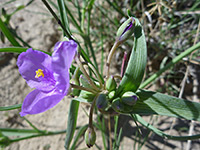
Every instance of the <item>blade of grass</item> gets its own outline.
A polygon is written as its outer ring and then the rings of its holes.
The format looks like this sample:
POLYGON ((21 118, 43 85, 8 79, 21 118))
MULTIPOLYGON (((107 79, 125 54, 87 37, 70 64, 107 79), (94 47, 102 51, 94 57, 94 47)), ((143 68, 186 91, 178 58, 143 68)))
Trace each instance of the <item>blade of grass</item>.
POLYGON ((114 116, 115 123, 114 130, 114 137, 115 141, 113 143, 113 149, 115 149, 115 148, 117 144, 116 145, 117 139, 117 132, 118 124, 119 116, 114 116))
POLYGON ((145 121, 140 115, 136 114, 130 114, 131 117, 136 119, 139 123, 155 133, 156 134, 164 138, 169 139, 181 141, 188 140, 192 140, 200 138, 200 134, 189 136, 177 136, 169 135, 154 127, 145 121))
POLYGON ((153 82, 154 80, 158 79, 159 76, 164 72, 177 63, 183 58, 187 56, 194 51, 198 49, 200 49, 200 42, 195 45, 189 48, 177 56, 170 62, 164 67, 160 70, 154 74, 146 80, 140 85, 140 88, 144 88, 145 87, 149 84, 153 82))
MULTIPOLYGON (((63 25, 68 32, 69 33, 71 34, 69 27, 68 19, 66 10, 64 0, 57 0, 59 10, 61 19, 61 21, 63 25)), ((67 33, 63 32, 64 36, 66 36, 66 34, 67 33)))
POLYGON ((22 104, 15 104, 17 105, 7 106, 2 106, 0 107, 0 111, 6 111, 10 110, 19 109, 21 108, 22 104))
POLYGON ((75 100, 71 100, 69 111, 68 120, 66 135, 65 142, 65 149, 68 150, 70 146, 70 144, 72 140, 76 127, 76 125, 78 114, 79 104, 80 102, 75 100))
POLYGON ((88 126, 88 124, 83 126, 77 131, 77 133, 73 141, 73 143, 70 149, 71 150, 75 150, 76 145, 81 136, 83 135, 86 130, 88 126))
POLYGON ((16 40, 5 24, 3 22, 0 17, 0 29, 10 42, 13 46, 16 46, 21 47, 21 46, 16 40))
MULTIPOLYGON (((24 52, 29 48, 17 47, 7 47, 5 48, 0 48, 0 52, 4 52, 15 53, 20 53, 24 52)), ((52 55, 50 54, 52 53, 48 52, 42 50, 38 50, 45 53, 49 55, 52 55)))

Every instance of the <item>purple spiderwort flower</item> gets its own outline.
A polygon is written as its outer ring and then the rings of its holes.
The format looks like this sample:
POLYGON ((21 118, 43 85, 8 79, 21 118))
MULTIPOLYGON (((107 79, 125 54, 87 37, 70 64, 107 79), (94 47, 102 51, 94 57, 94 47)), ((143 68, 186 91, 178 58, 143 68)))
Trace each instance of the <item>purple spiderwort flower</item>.
POLYGON ((64 41, 56 43, 52 57, 42 52, 30 49, 25 52, 21 53, 18 58, 17 63, 20 73, 30 87, 35 89, 27 95, 22 105, 22 109, 20 113, 21 116, 24 116, 28 114, 37 114, 45 111, 53 107, 62 100, 67 93, 70 85, 69 80, 70 80, 69 73, 69 69, 71 65, 73 59, 77 50, 77 44, 72 40, 68 41, 64 41))

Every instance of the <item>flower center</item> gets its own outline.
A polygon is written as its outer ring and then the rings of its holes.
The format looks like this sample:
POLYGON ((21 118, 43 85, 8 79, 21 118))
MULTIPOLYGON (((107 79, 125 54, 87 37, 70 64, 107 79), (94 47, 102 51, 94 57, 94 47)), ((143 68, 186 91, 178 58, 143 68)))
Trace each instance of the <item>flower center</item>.
POLYGON ((42 69, 38 69, 36 72, 35 78, 39 78, 40 76, 44 77, 44 74, 42 69))

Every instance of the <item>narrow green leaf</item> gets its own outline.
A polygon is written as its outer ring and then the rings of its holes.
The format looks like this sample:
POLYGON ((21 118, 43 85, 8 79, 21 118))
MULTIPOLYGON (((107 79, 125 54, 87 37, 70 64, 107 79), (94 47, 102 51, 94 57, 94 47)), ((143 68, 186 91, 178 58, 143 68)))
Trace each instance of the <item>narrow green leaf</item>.
POLYGON ((140 90, 137 94, 139 96, 139 100, 137 101, 136 105, 133 106, 131 114, 132 113, 137 114, 141 114, 150 115, 155 114, 169 116, 187 119, 190 120, 195 120, 200 121, 200 103, 198 103, 186 100, 171 96, 163 94, 156 92, 148 91, 144 90, 140 90))
MULTIPOLYGON (((64 0, 57 0, 59 10, 61 19, 61 21, 63 25, 68 32, 69 33, 71 33, 69 29, 69 25, 68 21, 67 12, 65 7, 65 3, 64 0)), ((65 35, 66 35, 64 31, 63 33, 65 35)), ((70 38, 69 36, 68 38, 70 38)))
POLYGON ((183 58, 190 54, 194 51, 198 49, 200 49, 200 42, 195 45, 189 48, 180 54, 171 61, 164 67, 150 77, 146 80, 140 85, 140 88, 143 88, 155 80, 158 79, 159 76, 164 72, 174 65, 178 62, 183 58))
POLYGON ((82 126, 78 131, 77 134, 74 139, 73 143, 70 149, 71 150, 75 150, 76 145, 81 136, 85 134, 84 133, 88 127, 88 125, 86 125, 82 126))
POLYGON ((19 129, 5 128, 0 128, 0 131, 6 136, 28 136, 36 134, 38 134, 38 131, 30 129, 19 129))
POLYGON ((4 48, 0 48, 0 52, 4 52, 15 53, 20 53, 24 52, 29 48, 17 47, 6 47, 4 48))
POLYGON ((120 83, 119 87, 117 91, 117 95, 122 95, 124 92, 129 91, 135 92, 138 88, 140 85, 142 81, 146 65, 147 59, 147 52, 145 36, 141 25, 140 24, 138 19, 137 18, 133 18, 135 19, 134 39, 134 43, 129 61, 126 70, 122 79, 120 83))
POLYGON ((6 111, 16 109, 20 109, 22 104, 15 104, 17 105, 7 106, 0 106, 0 111, 6 111))
POLYGON ((154 127, 148 123, 139 115, 136 114, 136 115, 131 114, 131 117, 135 119, 137 120, 135 121, 137 121, 144 126, 158 135, 164 138, 175 140, 182 141, 186 140, 190 140, 199 139, 200 138, 200 134, 189 136, 175 136, 167 134, 158 129, 154 127))
POLYGON ((121 138, 122 134, 122 129, 121 127, 119 133, 118 138, 116 144, 116 150, 118 150, 120 145, 121 138))
POLYGON ((72 140, 76 127, 77 118, 78 114, 79 104, 80 102, 75 100, 71 100, 69 112, 68 117, 68 121, 66 134, 65 143, 65 149, 68 150, 70 146, 70 144, 72 140))
POLYGON ((16 40, 5 24, 3 22, 0 17, 0 29, 10 42, 13 46, 16 46, 21 47, 21 46, 16 40))
MULTIPOLYGON (((24 52, 29 48, 17 47, 6 47, 4 48, 0 48, 0 52, 4 52, 15 53, 20 53, 24 52)), ((50 54, 52 53, 41 50, 37 50, 43 52, 49 55, 52 55, 50 54)))

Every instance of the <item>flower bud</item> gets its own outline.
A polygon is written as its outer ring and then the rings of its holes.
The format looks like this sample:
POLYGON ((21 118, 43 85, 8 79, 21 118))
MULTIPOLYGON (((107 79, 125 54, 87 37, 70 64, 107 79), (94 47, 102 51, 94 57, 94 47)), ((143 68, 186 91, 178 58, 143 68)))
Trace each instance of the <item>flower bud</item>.
POLYGON ((11 141, 8 137, 4 135, 0 132, 0 147, 4 147, 8 146, 11 142, 11 141))
POLYGON ((108 91, 112 91, 115 90, 117 85, 115 81, 113 76, 109 76, 111 77, 106 81, 106 88, 108 91))
POLYGON ((80 78, 79 79, 82 86, 88 88, 92 88, 89 82, 84 75, 80 75, 80 78))
POLYGON ((112 101, 112 108, 117 112, 122 112, 120 111, 124 110, 124 105, 120 102, 120 98, 119 97, 115 99, 112 101))
POLYGON ((97 108, 101 111, 104 111, 108 106, 108 101, 106 97, 106 94, 101 93, 101 95, 100 93, 96 101, 97 108))
POLYGON ((89 102, 92 102, 94 100, 95 96, 93 93, 87 91, 81 90, 80 97, 85 99, 89 102))
POLYGON ((131 17, 123 23, 119 28, 117 32, 117 40, 121 42, 123 42, 129 38, 133 33, 134 32, 134 28, 133 23, 134 25, 135 19, 132 17, 131 17))
POLYGON ((137 95, 133 92, 129 91, 127 92, 125 92, 122 96, 121 101, 126 104, 132 106, 135 104, 138 99, 137 95))
POLYGON ((108 96, 109 100, 113 99, 115 95, 115 91, 110 91, 112 92, 109 92, 108 96))
POLYGON ((85 140, 86 144, 88 147, 88 148, 92 147, 95 143, 96 139, 96 134, 93 128, 94 127, 88 127, 88 128, 85 133, 85 140))
POLYGON ((112 107, 116 112, 123 113, 128 113, 132 112, 133 108, 133 107, 122 102, 120 98, 119 97, 115 99, 112 101, 112 107))

